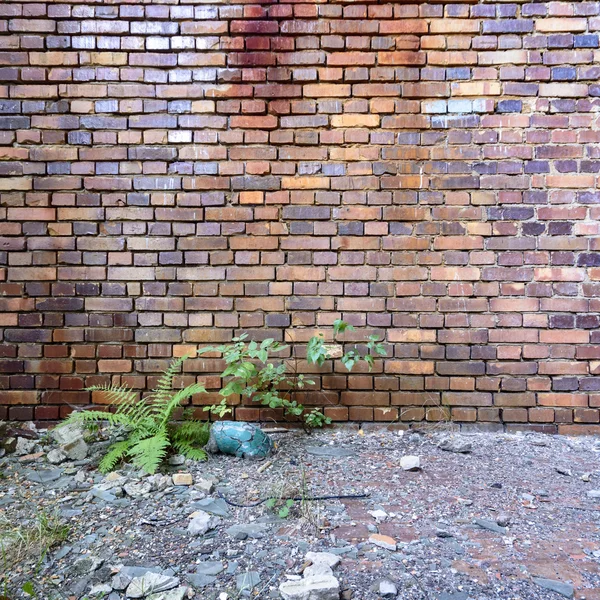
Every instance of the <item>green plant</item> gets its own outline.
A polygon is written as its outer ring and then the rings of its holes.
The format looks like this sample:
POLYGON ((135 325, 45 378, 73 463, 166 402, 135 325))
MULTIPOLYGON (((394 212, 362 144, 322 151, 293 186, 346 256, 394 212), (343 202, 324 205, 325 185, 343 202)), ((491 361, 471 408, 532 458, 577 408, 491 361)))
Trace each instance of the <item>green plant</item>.
POLYGON ((294 506, 296 500, 289 498, 284 500, 280 500, 276 498, 269 498, 266 503, 266 506, 271 509, 274 509, 279 503, 280 505, 277 511, 278 516, 283 519, 288 517, 290 513, 290 509, 294 506))
POLYGON ((188 412, 183 413, 188 419, 176 424, 173 420, 173 413, 186 401, 194 395, 206 391, 202 385, 195 383, 177 391, 173 390, 173 380, 187 356, 174 360, 158 381, 156 388, 146 397, 140 400, 135 392, 125 386, 106 385, 89 387, 88 391, 97 391, 105 393, 115 412, 106 412, 94 410, 85 410, 72 413, 63 424, 78 422, 93 425, 105 420, 111 428, 124 431, 126 438, 113 443, 99 465, 101 472, 107 472, 113 470, 120 460, 130 458, 134 464, 148 473, 154 473, 170 449, 196 460, 202 460, 207 457, 203 447, 208 439, 208 424, 202 421, 190 419, 188 412))
MULTIPOLYGON (((290 369, 290 362, 285 360, 276 360, 270 355, 286 351, 289 346, 278 342, 271 338, 263 340, 260 344, 255 341, 247 341, 247 333, 232 339, 230 344, 202 348, 198 353, 219 352, 227 365, 220 378, 226 379, 227 383, 219 392, 222 398, 220 403, 205 407, 205 410, 222 417, 231 412, 226 400, 235 393, 273 409, 283 408, 285 414, 303 418, 306 426, 310 428, 321 427, 332 422, 319 408, 308 411, 293 398, 294 391, 302 390, 306 385, 314 385, 314 381, 297 372, 297 369, 290 369)), ((349 349, 339 358, 350 372, 360 360, 365 360, 371 371, 376 356, 386 356, 384 345, 377 341, 377 336, 370 336, 367 345, 367 354, 361 354, 357 348, 349 349)), ((331 346, 327 345, 321 333, 310 338, 307 344, 306 353, 307 363, 321 366, 329 359, 333 358, 331 346)), ((345 331, 352 331, 354 327, 341 320, 336 320, 333 324, 334 341, 337 341, 337 336, 345 331)))

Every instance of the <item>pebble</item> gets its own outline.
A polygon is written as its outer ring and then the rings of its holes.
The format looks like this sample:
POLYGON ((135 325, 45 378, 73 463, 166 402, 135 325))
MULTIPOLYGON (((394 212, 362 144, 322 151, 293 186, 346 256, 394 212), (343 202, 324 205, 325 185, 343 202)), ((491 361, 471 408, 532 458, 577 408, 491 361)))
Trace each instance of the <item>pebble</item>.
POLYGON ((382 580, 379 585, 379 593, 381 597, 386 598, 396 598, 398 591, 396 585, 392 582, 388 580, 382 580))
POLYGON ((172 475, 173 485, 178 486, 189 486, 193 484, 193 476, 189 473, 176 473, 172 475))
POLYGON ((152 572, 148 572, 140 577, 135 577, 127 587, 126 592, 127 598, 142 598, 148 595, 166 591, 179 585, 180 581, 179 578, 152 572))
POLYGON ((503 534, 507 533, 506 527, 500 526, 494 521, 484 519, 476 518, 473 522, 480 527, 496 533, 503 534))
POLYGON ((369 542, 376 546, 392 551, 396 551, 397 546, 396 542, 392 537, 380 534, 374 534, 369 537, 369 542))
POLYGON ((417 456, 403 456, 400 460, 400 465, 403 470, 408 471, 414 471, 420 469, 420 458, 417 456))
POLYGON ((203 535, 218 525, 221 519, 211 515, 204 511, 200 510, 193 513, 192 518, 187 529, 191 535, 203 535))
POLYGON ((260 574, 256 571, 249 571, 244 573, 239 574, 236 578, 236 586, 239 592, 240 591, 246 590, 250 591, 259 584, 261 579, 260 574))
POLYGON ((450 438, 445 438, 438 443, 438 448, 445 451, 453 453, 470 453, 472 450, 472 443, 468 441, 458 438, 448 437, 450 438))
POLYGON ((550 579, 542 578, 533 578, 534 583, 541 587, 555 592, 567 598, 572 598, 574 594, 574 587, 570 584, 550 579))
POLYGON ((339 600, 340 596, 340 585, 338 580, 332 575, 318 577, 310 577, 295 581, 286 581, 279 586, 279 591, 283 600, 339 600))

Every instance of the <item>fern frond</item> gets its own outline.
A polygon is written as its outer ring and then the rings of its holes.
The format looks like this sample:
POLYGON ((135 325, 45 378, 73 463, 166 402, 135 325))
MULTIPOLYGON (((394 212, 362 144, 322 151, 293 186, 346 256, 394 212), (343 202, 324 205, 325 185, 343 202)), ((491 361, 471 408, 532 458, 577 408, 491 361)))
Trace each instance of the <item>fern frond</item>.
POLYGON ((76 422, 89 423, 95 423, 101 421, 106 421, 109 425, 114 426, 120 425, 128 428, 132 428, 132 422, 124 415, 120 413, 115 413, 92 410, 79 410, 71 413, 58 427, 64 426, 70 423, 76 422))
POLYGON ((118 462, 124 458, 128 451, 131 445, 130 441, 128 438, 127 440, 116 442, 110 446, 108 451, 99 464, 99 470, 104 474, 113 470, 118 462))
POLYGON ((167 449, 170 444, 166 430, 161 430, 151 437, 146 438, 139 441, 128 450, 127 454, 131 457, 134 464, 149 474, 154 474, 167 453, 167 449))
POLYGON ((194 420, 189 420, 173 426, 171 433, 171 437, 174 442, 184 441, 193 443, 199 445, 204 445, 208 442, 210 425, 206 422, 194 420))
POLYGON ((183 441, 173 442, 172 445, 178 453, 183 454, 187 458, 194 460, 206 460, 207 456, 206 451, 187 442, 183 441))
POLYGON ((111 384, 104 384, 102 385, 98 385, 87 387, 85 391, 96 392, 102 392, 105 394, 109 404, 118 406, 123 405, 128 406, 136 400, 136 394, 132 389, 125 385, 118 386, 111 384))
POLYGON ((173 360, 167 369, 161 376, 158 381, 156 386, 151 395, 155 405, 161 406, 169 396, 173 388, 173 379, 180 372, 183 362, 189 357, 186 355, 173 360))
POLYGON ((177 392, 162 405, 156 406, 156 411, 157 425, 164 428, 172 418, 172 414, 180 405, 183 401, 197 393, 202 393, 206 392, 205 388, 201 384, 195 383, 177 392))

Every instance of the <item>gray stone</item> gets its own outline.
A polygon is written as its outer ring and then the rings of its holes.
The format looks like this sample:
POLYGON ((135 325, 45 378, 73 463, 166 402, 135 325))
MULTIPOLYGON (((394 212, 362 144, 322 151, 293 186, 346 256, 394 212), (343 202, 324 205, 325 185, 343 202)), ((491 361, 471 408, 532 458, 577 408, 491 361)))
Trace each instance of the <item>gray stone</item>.
POLYGON ((117 497, 113 494, 107 491, 100 489, 97 487, 93 487, 90 489, 90 493, 93 497, 106 502, 111 503, 116 501, 117 497))
POLYGON ((310 446, 305 448, 306 452, 311 455, 328 458, 343 457, 355 456, 355 452, 349 449, 332 446, 310 446))
POLYGON ((104 561, 96 556, 92 555, 88 555, 78 559, 74 562, 71 568, 71 572, 75 575, 87 575, 94 572, 102 565, 104 561))
POLYGON ((216 528, 220 522, 220 518, 211 515, 204 511, 201 510, 194 513, 187 529, 191 535, 203 535, 212 529, 216 528))
POLYGON ((417 456, 412 456, 408 455, 410 456, 405 456, 401 457, 400 461, 400 465, 403 470, 408 471, 420 470, 420 458, 417 456))
POLYGON ((195 588, 202 588, 213 584, 217 579, 215 576, 199 573, 201 574, 187 574, 187 579, 191 585, 195 588))
POLYGON ((587 492, 588 497, 596 499, 596 498, 600 498, 600 490, 591 490, 587 492))
POLYGON ((97 584, 92 587, 88 593, 91 597, 100 596, 103 598, 108 594, 112 593, 112 587, 107 584, 97 584))
POLYGON ((67 457, 61 449, 54 449, 49 451, 47 455, 47 459, 49 463, 54 464, 59 464, 65 461, 67 457))
POLYGON ((255 571, 250 571, 243 573, 239 574, 236 578, 236 586, 239 592, 240 591, 246 590, 250 591, 260 583, 260 574, 255 571))
POLYGON ((135 498, 149 494, 152 490, 152 482, 145 480, 138 482, 134 482, 128 483, 123 486, 123 489, 127 495, 135 498))
POLYGON ((146 600, 184 600, 187 594, 188 588, 184 586, 181 586, 177 588, 167 591, 149 595, 146 600))
POLYGON ((184 464, 185 462, 185 456, 183 455, 176 455, 169 457, 168 462, 169 465, 174 466, 179 466, 184 464))
POLYGON ((26 478, 30 481, 43 484, 51 482, 60 479, 62 473, 62 469, 53 469, 49 470, 31 471, 26 472, 26 478))
POLYGON ((217 575, 224 570, 224 564, 220 561, 205 561, 196 566, 196 573, 200 574, 211 575, 217 575))
POLYGON ((339 600, 340 596, 340 587, 339 582, 333 575, 321 577, 309 577, 299 580, 285 582, 280 585, 279 590, 283 600, 339 600))
POLYGON ((388 580, 382 580, 379 585, 379 593, 381 597, 386 598, 396 598, 398 591, 396 585, 392 582, 388 580))
POLYGON ((243 524, 232 526, 226 529, 226 533, 235 539, 242 540, 249 538, 258 539, 265 537, 266 533, 269 529, 268 525, 256 524, 243 524))
POLYGON ((497 518, 496 521, 497 525, 501 527, 507 527, 510 523, 511 519, 509 515, 504 514, 500 514, 497 518))
POLYGON ((493 521, 489 520, 476 518, 473 523, 482 528, 493 532, 498 533, 503 535, 507 533, 507 528, 499 525, 493 521))
POLYGON ((129 598, 142 598, 149 595, 169 590, 178 586, 180 582, 179 578, 152 572, 149 572, 140 577, 135 577, 127 587, 125 595, 129 598))
POLYGON ((211 494, 214 489, 214 483, 210 479, 200 478, 195 481, 194 487, 198 489, 207 494, 211 494))
POLYGON ((438 443, 438 448, 445 451, 453 453, 468 453, 472 451, 472 443, 460 438, 453 437, 449 437, 442 440, 438 443))
POLYGON ((194 508, 197 508, 214 515, 225 517, 229 516, 229 511, 227 503, 223 499, 219 498, 215 499, 211 498, 205 498, 194 503, 194 508))
POLYGON ((82 437, 67 444, 62 445, 61 449, 70 461, 71 460, 76 461, 83 460, 87 457, 88 453, 88 446, 82 437))
POLYGON ((559 581, 543 578, 535 578, 534 576, 533 580, 537 585, 541 587, 555 592, 567 598, 572 598, 574 594, 574 589, 573 585, 559 581))
POLYGON ((30 454, 34 452, 36 444, 36 440, 24 438, 25 437, 19 437, 16 439, 16 443, 14 451, 15 455, 22 456, 30 454))

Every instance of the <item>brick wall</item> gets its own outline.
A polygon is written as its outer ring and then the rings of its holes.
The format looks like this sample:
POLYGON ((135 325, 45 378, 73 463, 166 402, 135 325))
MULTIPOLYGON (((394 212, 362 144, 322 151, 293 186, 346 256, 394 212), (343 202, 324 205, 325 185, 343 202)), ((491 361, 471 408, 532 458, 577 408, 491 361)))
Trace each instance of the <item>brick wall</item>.
MULTIPOLYGON (((323 404, 334 420, 436 420, 448 409, 455 421, 523 424, 567 431, 600 429, 600 291, 599 216, 600 2, 345 2, 197 3, 180 1, 49 3, 2 0, 0 18, 0 419, 54 419, 92 400, 83 387, 112 380, 144 390, 173 355, 247 331, 252 337, 303 340, 341 316, 356 326, 355 339, 374 333, 386 339, 390 358, 373 369, 348 375, 339 364, 314 374, 321 393, 303 400, 323 404)), ((218 359, 190 360, 180 383, 201 380, 215 391, 218 359)), ((266 418, 255 408, 239 407, 238 418, 266 418)))

